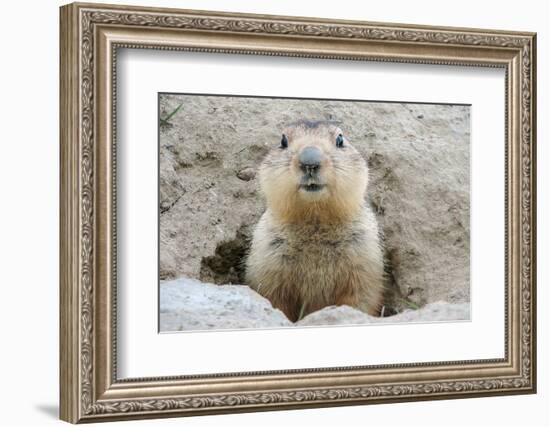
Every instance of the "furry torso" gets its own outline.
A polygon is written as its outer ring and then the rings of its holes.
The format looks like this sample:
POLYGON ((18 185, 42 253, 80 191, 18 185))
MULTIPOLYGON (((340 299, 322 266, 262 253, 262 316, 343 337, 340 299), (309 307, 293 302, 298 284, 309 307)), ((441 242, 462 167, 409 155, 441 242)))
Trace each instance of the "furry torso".
POLYGON ((325 224, 317 221, 295 224, 282 224, 275 222, 269 211, 264 214, 257 227, 250 256, 248 262, 248 279, 253 287, 272 302, 274 306, 284 311, 291 320, 297 320, 300 314, 304 315, 330 305, 347 304, 374 313, 379 302, 378 294, 382 286, 383 264, 375 218, 371 211, 365 206, 359 218, 355 221, 333 224, 325 224))

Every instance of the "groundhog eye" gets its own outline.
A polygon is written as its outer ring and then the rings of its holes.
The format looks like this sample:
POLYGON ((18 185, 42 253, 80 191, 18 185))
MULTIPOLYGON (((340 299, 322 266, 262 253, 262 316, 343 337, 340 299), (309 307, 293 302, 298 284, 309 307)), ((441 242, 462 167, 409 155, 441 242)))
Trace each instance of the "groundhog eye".
POLYGON ((344 144, 344 139, 342 134, 339 134, 336 139, 336 145, 338 148, 342 148, 344 144))
POLYGON ((286 149, 288 146, 288 139, 286 135, 284 134, 282 134, 281 144, 281 148, 284 149, 286 149))

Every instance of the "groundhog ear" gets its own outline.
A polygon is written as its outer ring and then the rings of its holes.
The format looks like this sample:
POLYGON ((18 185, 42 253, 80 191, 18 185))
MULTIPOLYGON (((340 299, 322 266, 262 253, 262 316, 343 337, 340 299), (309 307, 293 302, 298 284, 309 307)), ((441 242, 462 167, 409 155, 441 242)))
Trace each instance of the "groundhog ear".
POLYGON ((286 135, 284 134, 282 134, 281 144, 281 148, 287 148, 288 146, 288 139, 286 135))
POLYGON ((337 138, 336 139, 336 146, 339 148, 343 147, 344 143, 344 139, 342 134, 338 134, 337 138))

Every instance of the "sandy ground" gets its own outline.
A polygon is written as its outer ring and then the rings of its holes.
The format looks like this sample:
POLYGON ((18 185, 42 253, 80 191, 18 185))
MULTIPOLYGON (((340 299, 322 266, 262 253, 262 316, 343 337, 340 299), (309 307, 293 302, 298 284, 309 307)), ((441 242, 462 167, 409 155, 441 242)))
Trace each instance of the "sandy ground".
POLYGON ((470 301, 469 262, 470 240, 469 208, 470 188, 470 111, 468 106, 251 98, 181 95, 162 95, 160 101, 160 118, 166 117, 180 105, 179 109, 160 130, 160 276, 162 280, 187 277, 220 284, 243 282, 242 262, 247 250, 250 233, 265 207, 260 196, 255 172, 265 154, 279 144, 281 132, 286 124, 301 119, 325 119, 338 121, 345 134, 368 162, 370 175, 367 198, 375 208, 384 238, 390 283, 386 302, 387 314, 438 301, 464 303, 470 301))
POLYGON ((165 332, 179 332, 203 330, 276 328, 287 327, 309 327, 333 325, 356 325, 373 324, 380 325, 404 323, 426 323, 468 320, 470 316, 470 304, 440 302, 430 303, 417 310, 407 309, 396 315, 385 317, 374 317, 348 306, 329 306, 306 316, 294 324, 281 311, 272 307, 271 303, 247 286, 237 285, 228 285, 220 286, 186 278, 175 279, 160 284, 160 331, 165 332))

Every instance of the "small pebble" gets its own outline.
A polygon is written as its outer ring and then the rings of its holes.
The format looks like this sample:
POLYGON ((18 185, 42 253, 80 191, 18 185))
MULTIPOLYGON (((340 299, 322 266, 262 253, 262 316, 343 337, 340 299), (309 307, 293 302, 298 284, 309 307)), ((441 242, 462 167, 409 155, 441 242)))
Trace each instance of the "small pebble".
POLYGON ((245 168, 237 173, 237 177, 242 180, 245 181, 249 181, 255 178, 256 173, 254 169, 252 168, 245 168))

